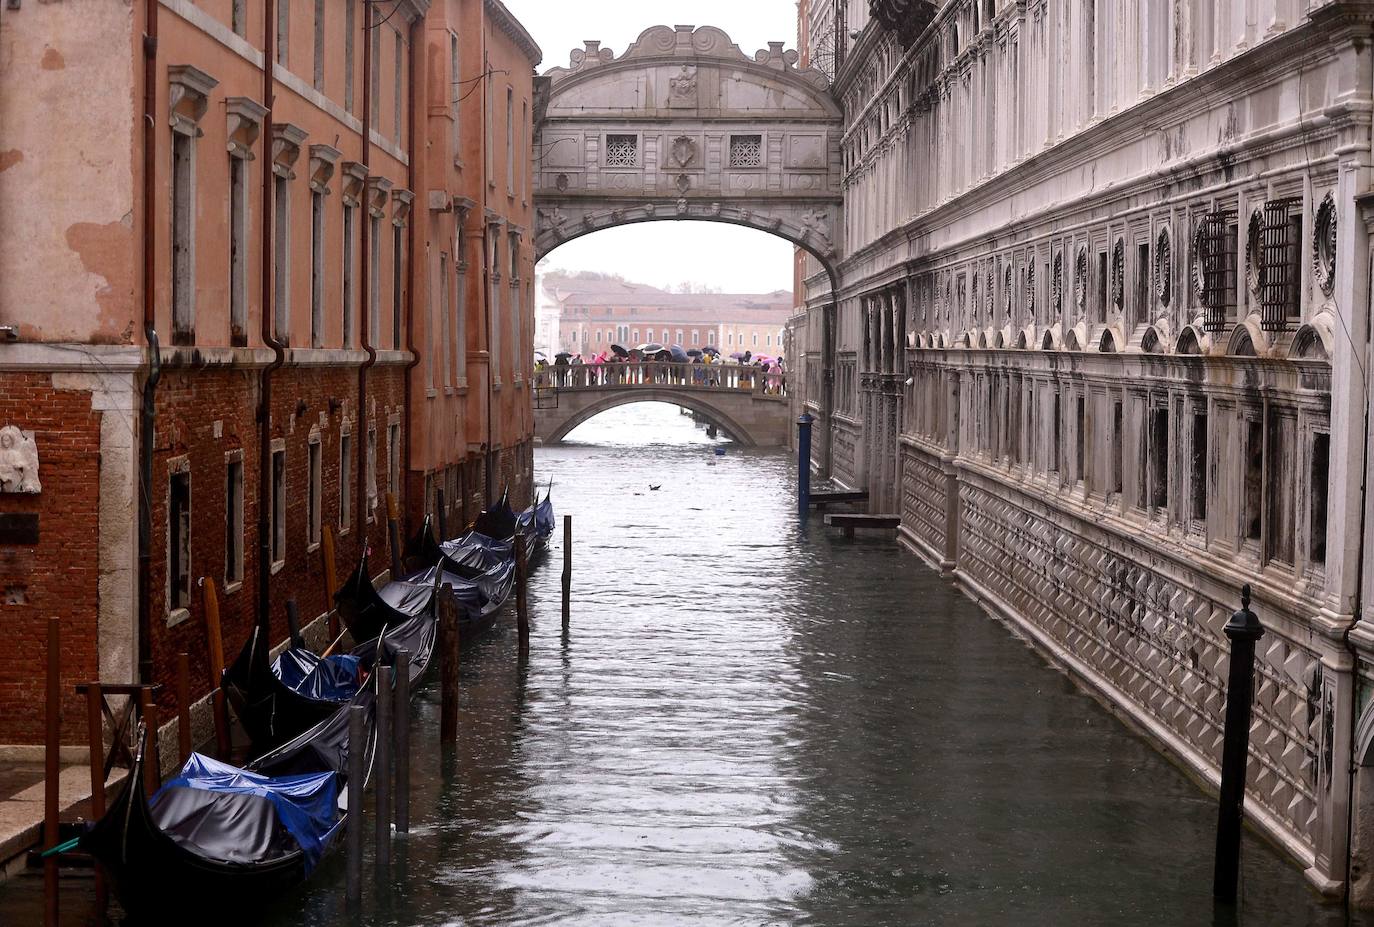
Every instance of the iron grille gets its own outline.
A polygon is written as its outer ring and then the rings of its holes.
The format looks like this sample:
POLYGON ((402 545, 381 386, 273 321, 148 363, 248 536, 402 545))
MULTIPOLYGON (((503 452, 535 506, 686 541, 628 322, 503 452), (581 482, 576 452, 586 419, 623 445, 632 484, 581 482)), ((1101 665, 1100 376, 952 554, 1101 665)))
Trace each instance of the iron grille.
POLYGON ((1235 270, 1235 240, 1229 232, 1234 226, 1235 213, 1211 212, 1201 217, 1195 239, 1194 271, 1197 283, 1197 291, 1204 308, 1203 330, 1215 333, 1223 330, 1233 307, 1229 305, 1234 291, 1232 280, 1235 270))
POLYGON ((1301 204, 1300 197, 1265 202, 1263 209, 1263 223, 1260 254, 1260 277, 1261 328, 1266 331, 1282 331, 1290 327, 1291 318, 1296 316, 1300 266, 1297 256, 1299 235, 1292 220, 1301 204))

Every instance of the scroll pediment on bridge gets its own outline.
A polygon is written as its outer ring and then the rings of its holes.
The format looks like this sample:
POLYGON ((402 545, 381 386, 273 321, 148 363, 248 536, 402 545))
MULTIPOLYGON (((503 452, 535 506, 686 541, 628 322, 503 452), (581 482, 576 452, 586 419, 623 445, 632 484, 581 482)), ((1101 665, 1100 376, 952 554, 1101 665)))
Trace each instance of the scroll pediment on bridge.
POLYGON ((829 82, 823 72, 810 67, 798 68, 799 56, 797 50, 785 50, 782 42, 770 42, 769 47, 748 55, 722 30, 714 26, 657 25, 647 28, 618 58, 611 49, 601 47, 600 41, 588 40, 583 48, 571 50, 569 67, 553 67, 544 73, 554 82, 610 65, 638 65, 649 61, 670 58, 762 65, 809 84, 818 90, 828 90, 829 82))

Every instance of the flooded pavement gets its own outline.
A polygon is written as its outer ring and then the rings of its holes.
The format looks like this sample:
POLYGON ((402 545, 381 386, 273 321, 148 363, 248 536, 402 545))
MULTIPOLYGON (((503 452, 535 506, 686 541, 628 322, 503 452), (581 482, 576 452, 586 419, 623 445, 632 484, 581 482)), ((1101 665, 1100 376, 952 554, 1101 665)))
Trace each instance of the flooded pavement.
MULTIPOLYGON (((533 639, 528 664, 521 668, 512 620, 464 658, 460 745, 451 756, 438 749, 438 687, 421 692, 415 707, 411 835, 398 841, 390 888, 379 889, 367 860, 363 911, 351 918, 343 906, 343 859, 336 851, 305 889, 272 912, 272 925, 760 924, 1183 925, 1214 923, 1210 895, 1216 802, 997 622, 891 541, 831 538, 817 521, 800 532, 793 509, 795 465, 786 452, 728 448, 724 457, 676 408, 643 404, 609 412, 574 434, 575 443, 536 452, 537 477, 553 480, 556 509, 574 515, 574 599, 570 634, 559 633, 559 545, 532 576, 533 639)), ((1343 910, 1318 904, 1298 872, 1258 838, 1246 835, 1240 924, 1345 925, 1343 910)))

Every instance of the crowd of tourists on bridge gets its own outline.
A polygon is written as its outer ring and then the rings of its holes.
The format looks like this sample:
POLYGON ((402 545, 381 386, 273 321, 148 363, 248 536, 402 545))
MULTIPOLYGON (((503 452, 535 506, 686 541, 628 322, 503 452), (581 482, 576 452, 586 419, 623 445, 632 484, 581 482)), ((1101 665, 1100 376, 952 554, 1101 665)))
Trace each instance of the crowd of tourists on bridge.
POLYGON ((786 375, 783 356, 756 355, 747 350, 724 356, 716 347, 684 350, 681 346, 650 343, 629 349, 613 344, 608 349, 587 357, 579 353, 558 352, 551 364, 543 352, 535 352, 536 387, 592 387, 618 385, 668 385, 719 388, 758 389, 766 395, 785 395, 786 375))

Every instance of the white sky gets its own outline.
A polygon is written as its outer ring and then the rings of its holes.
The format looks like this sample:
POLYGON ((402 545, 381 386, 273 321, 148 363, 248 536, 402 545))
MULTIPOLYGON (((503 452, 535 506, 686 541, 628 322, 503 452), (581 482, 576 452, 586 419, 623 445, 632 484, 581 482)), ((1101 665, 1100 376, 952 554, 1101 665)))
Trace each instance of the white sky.
MULTIPOLYGON (((765 292, 792 287, 792 248, 788 242, 762 232, 719 223, 667 221, 640 224, 597 232, 561 246, 541 265, 543 269, 586 270, 618 273, 631 280, 659 286, 689 281, 731 292, 765 292)), ((723 29, 747 55, 766 47, 768 41, 782 40, 788 49, 796 46, 796 0, 509 0, 503 0, 544 50, 540 71, 569 64, 569 53, 588 39, 600 39, 602 48, 610 48, 618 57, 649 25, 711 25, 723 29)))

